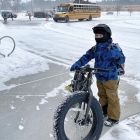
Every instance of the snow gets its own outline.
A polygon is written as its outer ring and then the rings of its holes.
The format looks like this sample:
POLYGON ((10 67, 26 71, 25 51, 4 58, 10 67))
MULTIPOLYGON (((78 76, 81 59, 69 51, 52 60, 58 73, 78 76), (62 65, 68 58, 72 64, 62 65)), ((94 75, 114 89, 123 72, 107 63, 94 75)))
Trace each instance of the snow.
POLYGON ((12 109, 17 109, 12 105, 10 105, 11 110, 12 109))
POLYGON ((36 109, 36 110, 40 110, 39 106, 37 104, 36 109))
POLYGON ((50 138, 54 137, 53 136, 50 132, 50 138))
POLYGON ((140 140, 140 114, 136 114, 138 115, 135 115, 123 121, 117 125, 113 127, 101 138, 99 139, 102 140, 124 140, 122 139, 127 140, 140 140))
MULTIPOLYGON (((113 15, 107 15, 103 12, 101 18, 93 19, 93 22, 89 22, 85 21, 81 22, 74 21, 66 24, 64 23, 54 23, 51 18, 46 24, 45 19, 31 19, 34 20, 42 20, 42 24, 37 27, 28 28, 22 25, 21 29, 19 24, 19 26, 7 26, 0 22, 0 37, 6 36, 8 35, 14 38, 16 45, 15 51, 8 57, 7 54, 13 49, 13 45, 10 39, 5 39, 1 40, 0 45, 0 53, 5 54, 6 58, 0 55, 0 90, 11 88, 19 85, 6 86, 4 83, 12 78, 16 78, 20 76, 23 76, 37 73, 41 71, 49 70, 49 66, 48 63, 53 61, 39 56, 40 55, 44 55, 62 62, 64 66, 69 68, 82 54, 95 44, 94 37, 92 31, 92 27, 96 25, 97 21, 100 23, 104 23, 104 19, 111 28, 112 30, 112 35, 114 42, 118 42, 123 50, 126 57, 126 62, 125 66, 126 74, 121 78, 133 86, 135 86, 139 91, 136 95, 137 101, 140 102, 140 64, 140 50, 139 46, 140 30, 140 13, 136 12, 131 15, 127 12, 121 12, 118 17, 116 13, 113 15), (49 44, 46 44, 46 38, 42 39, 39 38, 41 34, 44 34, 44 30, 46 30, 46 34, 47 36, 51 35, 52 31, 58 39, 49 41, 51 47, 45 47, 49 44), (69 39, 64 37, 64 40, 60 40, 59 34, 74 37, 66 41, 68 42, 72 42, 73 46, 70 46, 69 44, 61 45, 65 43, 65 39, 69 39), (38 39, 39 40, 35 45, 34 41, 38 39), (77 44, 81 44, 80 48, 77 44), (28 48, 29 44, 32 48, 28 48), (35 53, 30 53, 31 50, 35 53), (64 51, 66 47, 67 51, 64 51), (35 31, 38 30, 38 33, 35 31)), ((117 125, 110 129, 100 140, 140 140, 140 114, 137 114, 121 122, 117 125)), ((46 93, 46 97, 42 98, 39 104, 43 104, 48 103, 47 98, 54 97, 58 95, 59 90, 61 90, 71 81, 69 80, 64 83, 49 93, 46 93)), ((127 97, 125 92, 119 90, 119 94, 121 101, 121 105, 125 104, 127 97)), ((18 18, 13 20, 19 20, 27 21, 29 17, 25 17, 24 13, 18 14, 18 18)), ((19 98, 24 102, 24 96, 18 96, 15 98, 19 98)), ((19 129, 22 130, 25 128, 19 124, 19 129)), ((13 105, 9 105, 11 109, 16 109, 13 105)), ((97 91, 96 85, 93 85, 95 92, 97 91)), ((39 106, 36 106, 36 110, 39 110, 39 106)), ((49 134, 51 139, 52 135, 53 134, 49 134)), ((61 63, 56 61, 55 63, 61 63)), ((74 75, 71 72, 70 75, 74 75)), ((15 21, 8 21, 13 22, 15 21)))
POLYGON ((22 130, 24 129, 24 127, 20 125, 19 124, 19 129, 22 130))
POLYGON ((49 68, 48 67, 48 66, 45 59, 43 59, 35 55, 25 51, 17 47, 16 48, 14 52, 8 58, 7 54, 11 51, 11 48, 13 48, 13 44, 10 41, 10 39, 5 39, 1 40, 1 49, 0 53, 4 54, 7 56, 5 57, 4 57, 0 55, 0 60, 1 62, 0 66, 3 68, 0 71, 0 77, 1 81, 0 85, 0 89, 4 89, 5 87, 4 82, 7 81, 12 78, 17 78, 19 76, 24 76, 28 74, 38 73, 38 70, 43 71, 49 68), (9 41, 10 43, 9 43, 5 41, 9 41))
POLYGON ((49 102, 47 101, 43 98, 42 98, 41 102, 38 104, 42 104, 41 105, 49 102))

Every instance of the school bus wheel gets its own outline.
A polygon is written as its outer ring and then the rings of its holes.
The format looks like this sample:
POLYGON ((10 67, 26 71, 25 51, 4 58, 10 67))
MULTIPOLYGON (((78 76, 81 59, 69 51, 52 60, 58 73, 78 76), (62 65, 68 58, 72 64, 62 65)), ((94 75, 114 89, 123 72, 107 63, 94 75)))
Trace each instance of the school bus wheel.
POLYGON ((78 19, 79 21, 83 21, 85 19, 78 19))
POLYGON ((66 23, 69 22, 69 16, 67 16, 66 15, 65 20, 66 23))
POLYGON ((86 20, 91 21, 92 19, 92 15, 89 15, 89 18, 86 20))
POLYGON ((59 21, 55 19, 54 19, 55 22, 59 21))

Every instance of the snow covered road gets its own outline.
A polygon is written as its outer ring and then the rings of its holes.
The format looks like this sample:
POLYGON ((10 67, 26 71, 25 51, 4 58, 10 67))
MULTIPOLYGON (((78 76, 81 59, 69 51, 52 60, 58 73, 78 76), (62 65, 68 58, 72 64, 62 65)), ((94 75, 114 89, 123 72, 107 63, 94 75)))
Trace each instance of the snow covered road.
MULTIPOLYGON (((94 35, 91 28, 99 23, 105 23, 109 25, 113 32, 113 38, 114 42, 118 42, 121 46, 126 56, 126 74, 120 79, 122 79, 119 91, 119 95, 121 100, 121 104, 122 114, 121 119, 123 119, 138 112, 140 107, 140 67, 139 69, 140 62, 139 35, 140 28, 139 13, 135 13, 130 17, 128 13, 121 13, 118 18, 116 15, 108 16, 102 13, 102 18, 94 19, 90 22, 86 21, 81 22, 77 21, 71 21, 68 23, 56 23, 51 20, 45 22, 45 19, 34 19, 30 22, 27 17, 21 16, 13 21, 9 20, 7 25, 3 24, 0 18, 0 37, 8 35, 14 38, 16 42, 16 48, 13 54, 9 57, 4 58, 0 55, 0 64, 1 68, 0 73, 0 116, 0 121, 1 125, 0 130, 0 140, 16 140, 14 139, 22 140, 36 140, 53 139, 52 134, 52 119, 54 110, 61 99, 68 94, 64 89, 65 85, 69 84, 72 73, 69 73, 70 66, 90 48, 95 44, 94 35)), ((7 54, 11 47, 10 41, 2 40, 0 47, 1 49, 1 53, 7 54)), ((95 97, 98 98, 96 93, 97 91, 96 85, 92 85, 95 92, 95 97)), ((104 128, 103 135, 108 129, 109 128, 104 128)), ((89 63, 93 66, 93 61, 89 63)))

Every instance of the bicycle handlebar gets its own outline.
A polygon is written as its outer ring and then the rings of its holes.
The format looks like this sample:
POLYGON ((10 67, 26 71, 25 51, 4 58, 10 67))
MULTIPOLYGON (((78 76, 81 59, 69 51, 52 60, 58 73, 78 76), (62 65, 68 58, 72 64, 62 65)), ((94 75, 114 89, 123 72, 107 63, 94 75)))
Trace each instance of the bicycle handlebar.
POLYGON ((93 70, 97 72, 109 72, 110 70, 109 69, 95 68, 90 68, 90 65, 89 64, 83 67, 80 67, 79 69, 79 67, 75 69, 78 70, 88 72, 93 70))
POLYGON ((96 71, 109 72, 111 70, 107 69, 95 68, 90 68, 96 71))

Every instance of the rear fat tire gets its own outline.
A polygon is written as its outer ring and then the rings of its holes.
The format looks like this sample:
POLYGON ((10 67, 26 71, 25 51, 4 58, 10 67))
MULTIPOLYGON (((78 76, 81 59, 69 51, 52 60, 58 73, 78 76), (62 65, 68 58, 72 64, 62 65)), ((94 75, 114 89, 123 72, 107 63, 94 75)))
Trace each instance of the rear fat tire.
MULTIPOLYGON (((67 96, 57 108, 54 115, 53 129, 54 135, 55 140, 69 140, 66 135, 64 129, 64 125, 65 117, 70 108, 75 104, 81 102, 86 102, 87 104, 88 98, 88 93, 84 92, 75 92, 71 95, 67 96)), ((82 140, 98 140, 101 134, 103 126, 103 115, 101 107, 99 103, 95 97, 93 97, 93 101, 92 102, 91 107, 90 109, 92 110, 95 120, 95 124, 93 125, 92 126, 90 131, 86 137, 82 140)))

